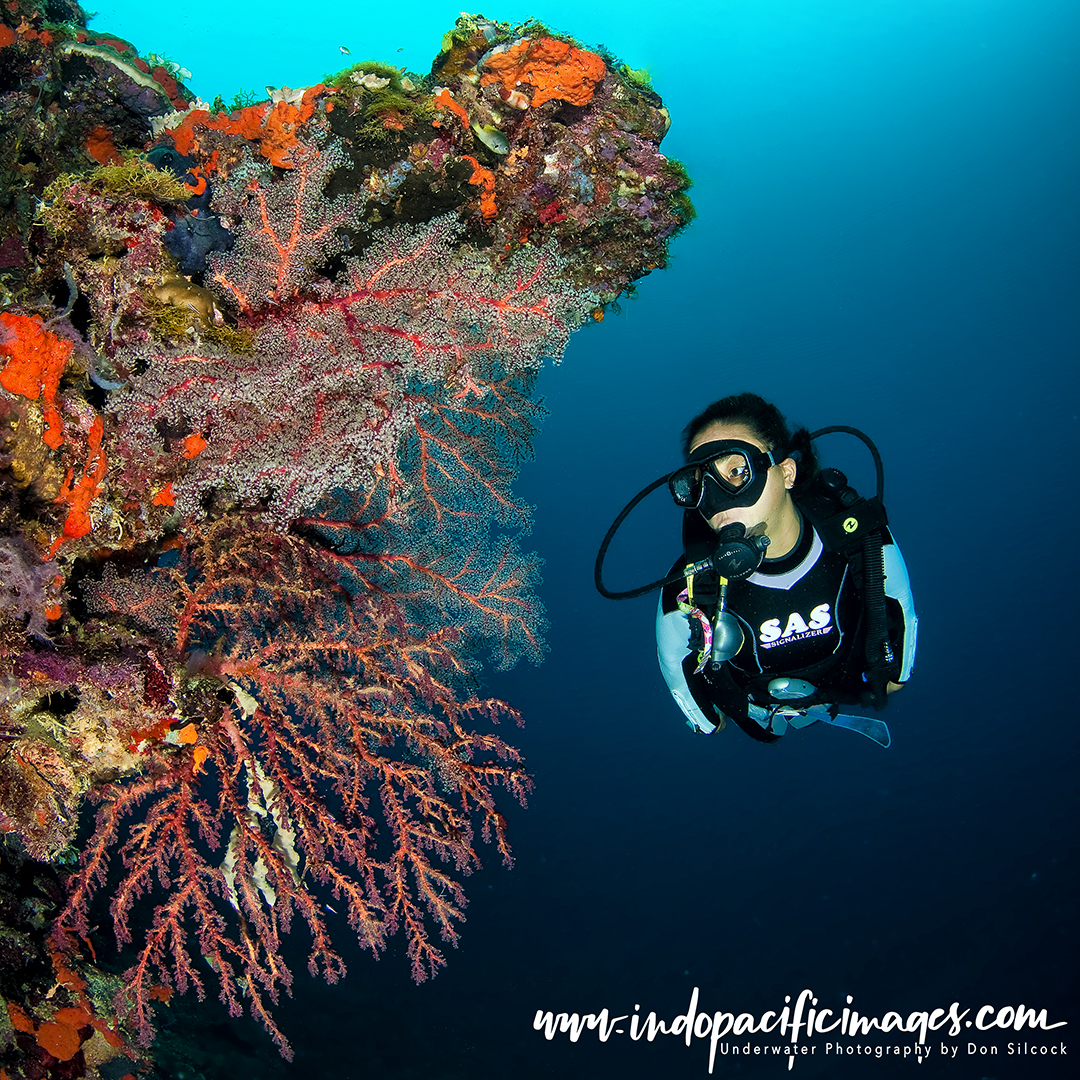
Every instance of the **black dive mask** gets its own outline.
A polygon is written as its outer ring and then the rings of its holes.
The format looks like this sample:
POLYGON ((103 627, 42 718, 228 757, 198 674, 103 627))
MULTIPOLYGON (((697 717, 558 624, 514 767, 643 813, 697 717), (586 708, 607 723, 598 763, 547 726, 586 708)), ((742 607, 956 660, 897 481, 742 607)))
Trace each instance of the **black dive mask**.
POLYGON ((671 474, 668 480, 669 489, 676 504, 685 509, 697 509, 706 521, 719 513, 732 508, 752 506, 759 500, 764 490, 769 468, 777 463, 777 455, 773 452, 762 451, 752 444, 737 440, 720 440, 703 444, 690 455, 687 465, 671 474))

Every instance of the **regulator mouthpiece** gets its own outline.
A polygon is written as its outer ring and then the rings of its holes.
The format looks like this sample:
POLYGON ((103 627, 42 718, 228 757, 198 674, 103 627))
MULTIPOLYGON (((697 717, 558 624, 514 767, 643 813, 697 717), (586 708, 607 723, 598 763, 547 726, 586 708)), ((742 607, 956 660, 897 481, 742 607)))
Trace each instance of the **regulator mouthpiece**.
POLYGON ((720 530, 717 546, 712 556, 712 564, 717 573, 730 580, 741 580, 747 578, 760 567, 770 540, 764 533, 764 523, 754 526, 748 534, 745 526, 741 523, 732 523, 720 530))

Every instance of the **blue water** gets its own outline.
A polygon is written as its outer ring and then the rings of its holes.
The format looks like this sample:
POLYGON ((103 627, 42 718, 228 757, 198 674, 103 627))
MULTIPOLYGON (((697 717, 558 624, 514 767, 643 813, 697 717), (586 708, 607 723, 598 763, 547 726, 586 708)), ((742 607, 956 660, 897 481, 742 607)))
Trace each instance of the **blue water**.
MULTIPOLYGON (((1070 1025, 1045 1034, 931 1035, 927 1062, 824 1056, 825 1035, 790 1074, 804 1080, 876 1076, 952 1080, 1073 1076, 1068 1059, 1007 1056, 1008 1041, 1079 1043, 1077 997, 1076 692, 1078 359, 1078 7, 1071 0, 735 0, 704 5, 507 3, 484 14, 514 21, 533 15, 649 69, 674 118, 663 150, 687 163, 700 217, 620 315, 583 330, 541 384, 551 414, 518 490, 537 507, 531 543, 547 561, 543 594, 553 625, 547 662, 490 679, 490 689, 524 710, 528 726, 514 735, 538 780, 529 811, 508 810, 518 866, 509 873, 491 864, 470 880, 469 923, 445 973, 416 989, 398 944, 378 963, 348 950, 349 978, 333 989, 299 975, 295 999, 278 1012, 298 1056, 288 1069, 256 1027, 204 1012, 206 1046, 231 1046, 247 1077, 487 1078, 705 1077, 708 1049, 674 1040, 545 1040, 531 1029, 535 1010, 678 1015, 699 986, 702 1008, 762 1013, 810 987, 826 1007, 841 1008, 848 994, 863 1013, 1029 1004, 1070 1025), (765 748, 732 729, 710 740, 690 736, 655 667, 652 599, 610 604, 592 590, 596 544, 626 499, 677 461, 678 430, 709 400, 740 390, 756 390, 810 428, 841 422, 868 430, 886 457, 889 518, 909 564, 921 621, 916 676, 888 709, 895 744, 888 752, 845 732, 813 728, 765 748), (997 1057, 966 1054, 968 1042, 1001 1047, 997 1057), (941 1041, 960 1048, 953 1062, 938 1058, 941 1041)), ((184 11, 104 4, 94 24, 183 63, 203 98, 271 84, 306 85, 350 60, 377 57, 425 71, 459 8, 423 2, 377 17, 361 4, 284 5, 232 3, 184 11)), ((613 551, 607 581, 624 588, 660 576, 678 550, 678 516, 657 496, 613 551)), ((787 1076, 783 1061, 727 1058, 718 1075, 787 1076)), ((825 456, 867 486, 860 451, 835 436, 825 456)), ((911 1046, 911 1035, 863 1041, 911 1046)))

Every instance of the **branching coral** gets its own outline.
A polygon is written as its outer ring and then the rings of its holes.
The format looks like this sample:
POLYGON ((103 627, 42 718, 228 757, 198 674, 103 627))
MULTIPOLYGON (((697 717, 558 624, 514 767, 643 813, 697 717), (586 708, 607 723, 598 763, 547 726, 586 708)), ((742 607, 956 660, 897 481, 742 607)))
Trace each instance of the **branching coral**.
POLYGON ((445 962, 428 937, 428 918, 444 940, 455 942, 464 896, 442 863, 466 873, 479 862, 473 841, 478 829, 509 860, 502 818, 495 809, 494 788, 504 787, 521 800, 530 785, 514 751, 498 737, 472 731, 476 718, 515 714, 501 703, 461 694, 461 668, 451 628, 409 630, 392 595, 348 590, 339 585, 335 556, 299 537, 269 532, 249 520, 234 517, 204 530, 197 543, 184 543, 177 565, 154 576, 172 587, 175 634, 170 655, 194 658, 162 668, 179 714, 156 729, 129 734, 141 755, 140 778, 100 786, 97 826, 60 925, 87 934, 88 906, 117 850, 128 871, 111 907, 119 939, 129 941, 132 907, 158 882, 171 885, 127 975, 120 1005, 150 1037, 152 988, 159 978, 183 991, 205 985, 187 943, 191 933, 216 974, 222 998, 234 1013, 242 1007, 237 978, 247 987, 248 1004, 288 1049, 266 1006, 292 978, 277 956, 281 934, 295 913, 312 933, 311 966, 333 981, 345 971, 330 943, 321 894, 342 903, 362 944, 378 951, 395 928, 405 932, 415 978, 424 978, 445 962), (238 909, 239 922, 222 914, 221 900, 238 909), (204 844, 218 855, 208 861, 204 844))

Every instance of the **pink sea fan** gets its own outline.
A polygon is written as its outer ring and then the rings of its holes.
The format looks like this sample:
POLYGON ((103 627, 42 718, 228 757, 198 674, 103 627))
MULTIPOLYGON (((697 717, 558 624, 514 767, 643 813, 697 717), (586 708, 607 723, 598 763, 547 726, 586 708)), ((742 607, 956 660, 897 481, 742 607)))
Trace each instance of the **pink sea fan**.
POLYGON ((198 517, 205 494, 223 488, 245 503, 263 502, 280 528, 337 489, 359 490, 392 465, 404 433, 414 428, 422 399, 409 392, 422 385, 471 388, 482 372, 520 373, 538 368, 545 356, 559 358, 572 330, 595 302, 590 293, 566 284, 564 261, 554 248, 526 249, 506 262, 492 262, 488 255, 457 244, 462 228, 453 217, 442 217, 424 226, 401 226, 385 231, 361 259, 349 260, 342 284, 318 297, 298 298, 261 322, 252 357, 201 348, 184 354, 145 356, 147 371, 114 400, 126 444, 161 454, 163 430, 199 432, 208 443, 174 487, 177 511, 198 517))
POLYGON ((222 292, 227 302, 245 312, 257 311, 269 305, 280 305, 310 285, 320 265, 346 249, 345 229, 358 225, 365 200, 361 195, 345 194, 331 201, 322 194, 329 176, 348 161, 339 144, 334 142, 319 152, 300 153, 295 166, 284 179, 266 185, 253 184, 240 195, 222 190, 217 199, 218 209, 234 209, 245 223, 231 251, 210 256, 211 280, 222 292))

